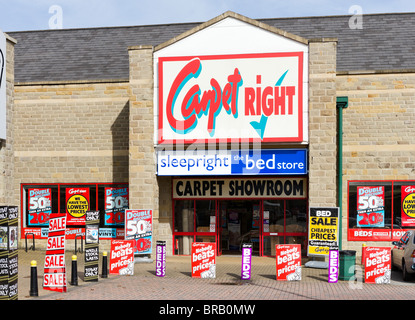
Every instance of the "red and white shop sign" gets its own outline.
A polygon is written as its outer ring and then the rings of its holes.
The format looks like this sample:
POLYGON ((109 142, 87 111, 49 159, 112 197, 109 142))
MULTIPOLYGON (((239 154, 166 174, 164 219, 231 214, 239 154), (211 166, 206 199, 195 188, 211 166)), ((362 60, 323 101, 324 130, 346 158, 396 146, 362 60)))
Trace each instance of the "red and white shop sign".
POLYGON ((387 247, 363 247, 364 265, 364 271, 365 275, 364 282, 367 283, 378 283, 376 284, 390 283, 391 271, 391 248, 387 247))
POLYGON ((390 229, 384 229, 366 228, 362 229, 354 228, 348 228, 348 240, 351 241, 398 241, 403 235, 407 230, 405 229, 394 229, 393 231, 390 229))
POLYGON ((47 290, 62 292, 66 292, 67 285, 66 276, 65 253, 65 243, 66 221, 66 214, 51 214, 49 221, 48 237, 44 268, 44 275, 43 288, 47 290))
POLYGON ((276 245, 276 279, 279 280, 288 281, 301 280, 301 244, 286 244, 284 245, 276 245))
POLYGON ((89 210, 90 194, 90 188, 66 188, 66 203, 67 221, 67 225, 85 225, 85 213, 89 210))
POLYGON ((110 260, 109 273, 112 274, 128 275, 132 275, 134 270, 134 254, 135 240, 111 240, 111 247, 110 260))
POLYGON ((192 270, 192 277, 199 278, 216 278, 216 243, 192 243, 192 252, 191 256, 192 260, 191 264, 192 270))
POLYGON ((305 129, 303 123, 303 114, 306 102, 303 93, 303 52, 286 52, 280 53, 242 54, 175 57, 161 57, 158 61, 159 92, 158 97, 159 112, 158 119, 158 143, 223 142, 227 141, 302 142, 305 129))

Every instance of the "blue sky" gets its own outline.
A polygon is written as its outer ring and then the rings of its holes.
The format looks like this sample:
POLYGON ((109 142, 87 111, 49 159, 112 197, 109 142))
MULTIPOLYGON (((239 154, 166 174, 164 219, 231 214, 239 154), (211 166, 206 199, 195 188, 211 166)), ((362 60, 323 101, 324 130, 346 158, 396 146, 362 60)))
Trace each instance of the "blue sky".
POLYGON ((189 22, 201 22, 206 21, 226 11, 230 10, 254 19, 263 18, 295 17, 302 16, 349 15, 353 13, 350 8, 354 5, 360 6, 363 14, 376 13, 409 12, 415 12, 415 0, 371 0, 367 1, 359 0, 312 0, 183 0, 35 0, 0 0, 1 9, 0 14, 0 29, 4 31, 44 30, 50 28, 50 20, 56 25, 57 11, 48 12, 51 6, 59 6, 62 10, 61 20, 63 28, 81 28, 159 24, 189 22))

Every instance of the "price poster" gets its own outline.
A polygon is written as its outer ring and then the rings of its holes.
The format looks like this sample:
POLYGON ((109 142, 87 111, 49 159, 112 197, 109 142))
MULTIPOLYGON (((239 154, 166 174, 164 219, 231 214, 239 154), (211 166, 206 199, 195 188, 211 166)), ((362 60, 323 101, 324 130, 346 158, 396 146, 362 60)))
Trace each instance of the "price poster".
POLYGON ((47 245, 44 268, 44 275, 43 288, 47 290, 62 292, 66 292, 67 286, 66 272, 65 255, 65 243, 66 221, 66 214, 54 214, 50 215, 47 245))
POLYGON ((129 206, 129 190, 127 187, 123 187, 117 188, 109 187, 105 189, 105 217, 104 224, 107 226, 120 226, 124 224, 124 219, 125 211, 129 206))
POLYGON ((358 199, 357 204, 357 227, 384 227, 384 205, 385 197, 384 186, 362 186, 357 188, 357 195, 358 199))
POLYGON ((28 199, 29 203, 28 214, 28 226, 48 226, 49 217, 52 212, 52 194, 50 188, 44 188, 40 189, 37 188, 33 189, 28 189, 28 199))
POLYGON ((337 249, 339 245, 338 243, 339 223, 339 208, 335 207, 331 208, 310 207, 309 212, 309 222, 308 243, 307 250, 309 256, 329 256, 329 249, 337 249))
POLYGON ((401 225, 404 226, 415 226, 415 186, 401 186, 401 198, 402 204, 401 209, 402 207, 401 216, 401 225))
POLYGON ((152 210, 142 210, 127 209, 125 212, 125 240, 135 240, 135 254, 150 254, 152 251, 152 210))
POLYGON ((192 251, 191 255, 192 261, 191 260, 192 273, 192 277, 197 278, 216 278, 216 243, 209 243, 197 242, 192 244, 192 251))
POLYGON ((390 283, 391 273, 391 247, 363 247, 364 253, 364 274, 365 272, 364 282, 367 283, 386 284, 390 283))
POLYGON ((89 210, 90 192, 89 188, 66 188, 66 199, 67 221, 67 225, 85 225, 85 213, 89 210))
POLYGON ((110 261, 109 272, 110 274, 129 275, 133 275, 134 271, 134 240, 111 240, 111 248, 110 261))
POLYGON ((286 244, 284 245, 276 245, 276 279, 284 281, 292 281, 301 280, 301 244, 286 244))

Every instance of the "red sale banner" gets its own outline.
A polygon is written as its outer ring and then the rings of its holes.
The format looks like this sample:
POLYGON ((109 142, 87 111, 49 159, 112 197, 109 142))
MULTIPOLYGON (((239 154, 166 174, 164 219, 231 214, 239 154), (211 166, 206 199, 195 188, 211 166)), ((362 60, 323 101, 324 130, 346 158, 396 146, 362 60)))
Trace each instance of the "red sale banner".
POLYGON ((192 277, 199 278, 216 278, 216 243, 192 243, 192 261, 191 265, 192 269, 192 277))
POLYGON ((66 214, 51 214, 49 224, 47 245, 44 268, 44 275, 43 288, 47 290, 62 292, 66 292, 67 285, 66 278, 65 251, 66 214))
POLYGON ((109 273, 111 274, 128 275, 132 275, 134 271, 134 252, 135 240, 111 240, 111 248, 109 273))
POLYGON ((288 281, 301 280, 301 244, 286 244, 284 245, 276 245, 276 272, 277 276, 276 279, 279 280, 288 281))
POLYGON ((89 210, 90 192, 89 188, 66 188, 66 201, 67 221, 67 225, 85 225, 85 213, 89 210))
POLYGON ((387 247, 363 247, 364 263, 364 269, 365 275, 364 282, 367 283, 378 283, 376 284, 390 283, 391 271, 391 248, 387 247))

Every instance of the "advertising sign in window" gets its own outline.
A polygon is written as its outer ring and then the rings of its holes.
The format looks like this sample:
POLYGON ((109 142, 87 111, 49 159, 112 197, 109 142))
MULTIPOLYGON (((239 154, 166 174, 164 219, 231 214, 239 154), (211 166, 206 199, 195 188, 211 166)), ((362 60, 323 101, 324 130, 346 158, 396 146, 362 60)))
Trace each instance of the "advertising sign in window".
POLYGON ((89 188, 75 187, 77 188, 66 188, 66 199, 67 221, 67 225, 85 225, 85 214, 89 209, 89 205, 90 197, 89 188))
POLYGON ((52 212, 52 193, 50 188, 34 188, 32 189, 28 189, 28 199, 29 203, 28 212, 28 225, 33 226, 46 226, 48 223, 50 215, 52 212))
POLYGON ((408 186, 401 186, 401 202, 402 200, 401 225, 404 226, 411 226, 411 227, 415 226, 415 186, 410 186, 406 185, 408 186))
POLYGON ((360 187, 357 187, 358 198, 357 217, 357 227, 383 227, 385 219, 384 218, 385 213, 384 209, 385 195, 384 186, 364 186, 360 187))
POLYGON ((129 196, 128 187, 109 187, 105 189, 105 215, 104 224, 108 226, 113 226, 115 225, 120 226, 124 224, 125 209, 128 209, 129 203, 129 196))

